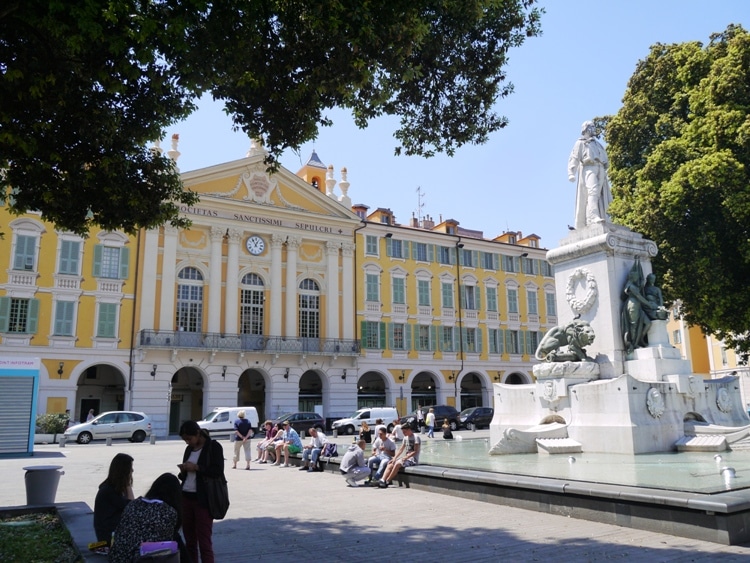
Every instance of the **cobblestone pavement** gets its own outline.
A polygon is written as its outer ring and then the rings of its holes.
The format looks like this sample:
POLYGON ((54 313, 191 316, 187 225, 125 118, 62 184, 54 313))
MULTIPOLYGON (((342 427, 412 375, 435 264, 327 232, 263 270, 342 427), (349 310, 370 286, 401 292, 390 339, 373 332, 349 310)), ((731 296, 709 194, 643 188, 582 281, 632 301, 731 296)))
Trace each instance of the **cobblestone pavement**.
MULTIPOLYGON (((750 561, 750 546, 728 546, 518 509, 396 486, 384 490, 365 487, 349 488, 340 476, 330 473, 309 474, 296 469, 253 464, 251 470, 231 470, 231 443, 223 440, 232 506, 225 520, 214 523, 214 546, 218 562, 351 561, 358 558, 370 561, 552 561, 600 561, 618 559, 633 561, 750 561)), ((82 501, 92 508, 98 484, 105 478, 110 459, 120 451, 135 457, 134 491, 142 495, 154 479, 163 472, 176 472, 184 446, 181 440, 164 440, 153 445, 115 441, 111 447, 103 443, 36 446, 33 458, 0 459, 4 479, 0 492, 0 508, 26 504, 23 466, 58 465, 64 467, 56 498, 57 503, 82 501)), ((340 454, 348 438, 338 438, 340 454)))

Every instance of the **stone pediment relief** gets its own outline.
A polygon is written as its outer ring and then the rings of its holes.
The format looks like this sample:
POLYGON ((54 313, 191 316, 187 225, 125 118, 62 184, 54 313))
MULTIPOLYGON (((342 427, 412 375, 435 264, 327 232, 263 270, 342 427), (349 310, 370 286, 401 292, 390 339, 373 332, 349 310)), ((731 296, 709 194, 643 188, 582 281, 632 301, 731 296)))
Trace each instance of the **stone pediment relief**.
POLYGON ((208 196, 231 199, 237 199, 258 204, 278 206, 296 210, 304 210, 304 208, 292 204, 285 199, 279 186, 277 176, 267 174, 264 165, 260 164, 249 168, 241 173, 233 188, 227 191, 207 192, 208 196))

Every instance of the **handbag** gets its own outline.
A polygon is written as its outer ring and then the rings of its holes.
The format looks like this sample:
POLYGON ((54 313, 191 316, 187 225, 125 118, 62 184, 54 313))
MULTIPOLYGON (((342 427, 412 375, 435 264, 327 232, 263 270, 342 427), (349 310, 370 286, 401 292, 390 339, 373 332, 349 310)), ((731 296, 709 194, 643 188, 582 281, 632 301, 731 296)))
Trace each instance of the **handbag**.
MULTIPOLYGON (((217 477, 211 477, 202 475, 205 488, 209 513, 213 519, 220 520, 224 518, 230 505, 227 482, 223 476, 217 477)), ((207 461, 209 465, 211 464, 210 457, 211 448, 209 443, 207 461)))

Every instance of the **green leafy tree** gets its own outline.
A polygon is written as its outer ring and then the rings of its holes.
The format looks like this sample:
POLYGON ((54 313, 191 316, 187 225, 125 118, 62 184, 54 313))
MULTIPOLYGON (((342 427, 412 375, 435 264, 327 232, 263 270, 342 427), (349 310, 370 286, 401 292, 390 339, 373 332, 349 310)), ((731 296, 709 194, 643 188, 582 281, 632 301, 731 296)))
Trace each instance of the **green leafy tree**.
POLYGON ((714 35, 706 47, 698 42, 668 45, 655 44, 645 59, 639 62, 630 80, 619 113, 603 119, 611 164, 610 177, 615 201, 609 209, 613 219, 640 232, 657 243, 660 253, 653 262, 668 300, 681 300, 686 321, 701 327, 705 333, 715 334, 746 355, 750 350, 750 343, 745 339, 750 323, 750 293, 746 290, 750 275, 750 35, 740 26, 730 25, 723 33, 714 35))
POLYGON ((264 138, 270 167, 277 166, 280 153, 315 138, 319 125, 331 125, 325 111, 338 106, 351 110, 359 127, 380 115, 400 116, 396 153, 430 156, 439 151, 451 154, 464 143, 481 143, 508 121, 492 111, 493 104, 513 90, 504 73, 508 50, 540 32, 536 0, 318 0, 223 0, 219 3, 202 0, 83 0, 75 3, 62 0, 15 0, 0 9, 0 161, 6 186, 13 188, 11 207, 16 213, 35 209, 62 228, 84 233, 91 224, 131 231, 164 223, 185 224, 178 216, 179 205, 194 203, 195 195, 184 191, 170 160, 145 148, 151 140, 163 137, 164 129, 194 111, 196 98, 206 92, 223 102, 236 127, 254 138, 264 138))

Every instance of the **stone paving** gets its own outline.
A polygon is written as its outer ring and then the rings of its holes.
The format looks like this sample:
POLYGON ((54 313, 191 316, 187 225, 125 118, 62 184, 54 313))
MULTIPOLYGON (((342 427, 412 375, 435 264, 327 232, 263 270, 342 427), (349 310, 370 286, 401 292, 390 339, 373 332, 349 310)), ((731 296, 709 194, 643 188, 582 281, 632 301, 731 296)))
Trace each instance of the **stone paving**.
MULTIPOLYGON (((231 442, 223 440, 231 502, 227 518, 214 524, 214 547, 218 562, 350 561, 357 558, 372 561, 547 561, 598 561, 618 559, 633 561, 750 561, 750 546, 729 546, 540 513, 396 486, 386 489, 347 487, 342 477, 329 472, 309 474, 294 467, 285 468, 253 463, 250 471, 231 469, 231 442)), ((4 479, 0 492, 0 507, 22 506, 26 504, 23 467, 33 465, 61 465, 64 471, 56 497, 57 504, 83 502, 92 508, 98 484, 105 478, 109 462, 116 453, 125 452, 135 457, 134 490, 141 495, 161 472, 176 472, 185 445, 179 440, 163 440, 154 445, 115 441, 111 447, 103 443, 36 446, 34 458, 0 459, 4 479)), ((93 540, 90 509, 84 512, 73 532, 80 546, 93 540)), ((341 455, 350 438, 337 438, 341 455)), ((105 561, 95 555, 86 560, 105 561)))

